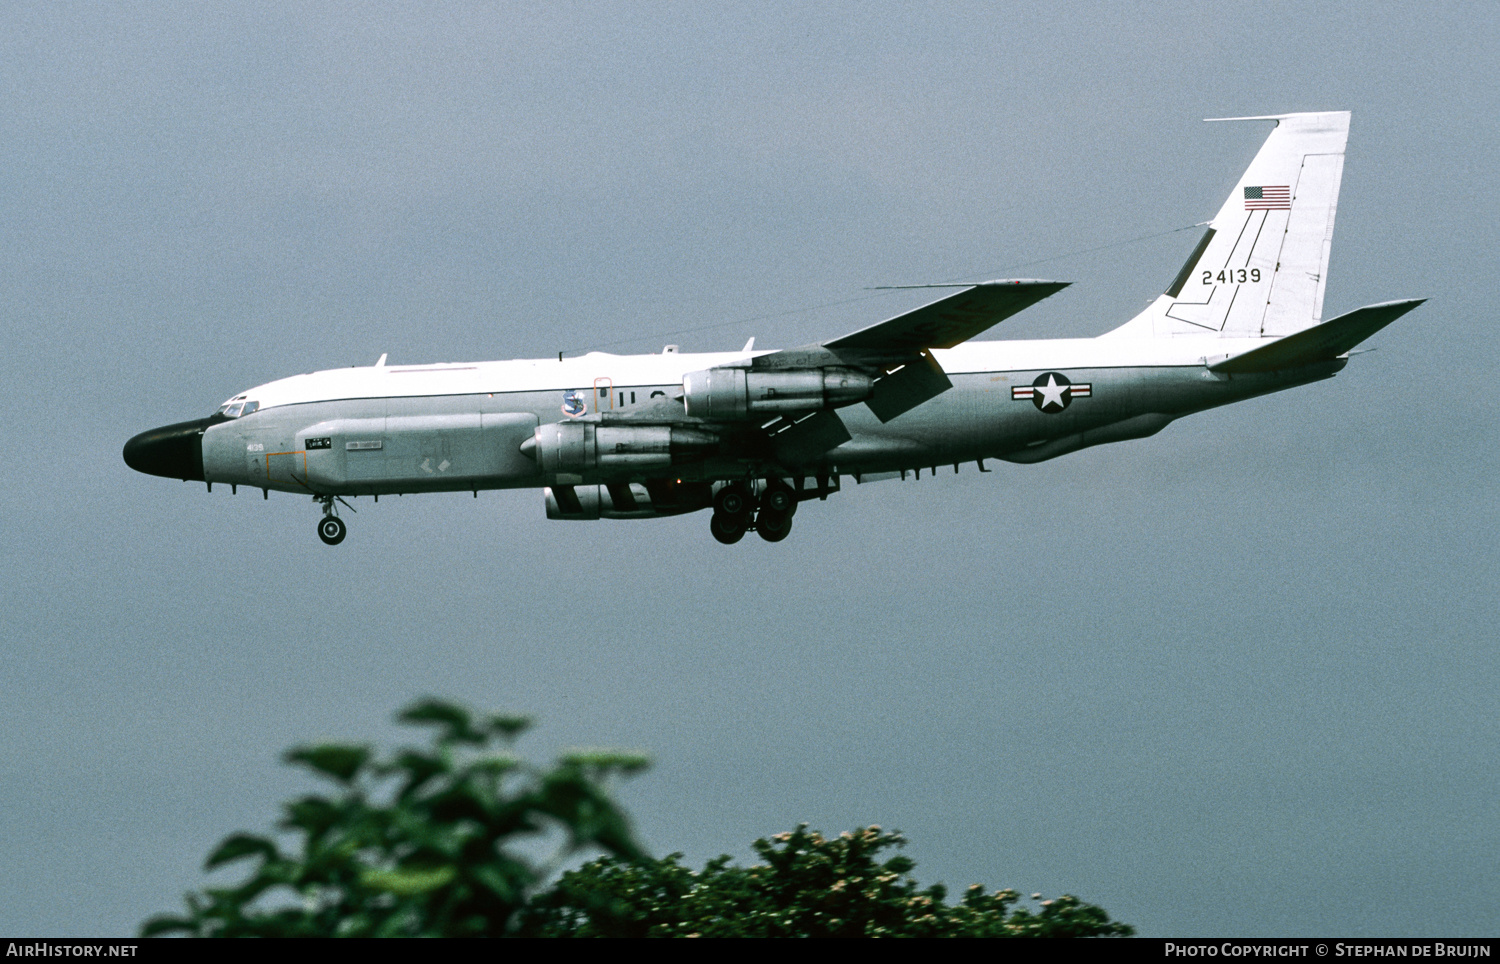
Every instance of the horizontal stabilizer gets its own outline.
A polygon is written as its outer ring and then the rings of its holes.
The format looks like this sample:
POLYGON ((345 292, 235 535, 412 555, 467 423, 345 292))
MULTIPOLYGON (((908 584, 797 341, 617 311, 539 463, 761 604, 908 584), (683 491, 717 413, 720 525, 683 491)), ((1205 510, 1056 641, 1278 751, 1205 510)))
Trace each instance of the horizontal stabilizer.
POLYGON ((1211 371, 1232 374, 1263 372, 1288 369, 1335 359, 1422 303, 1427 299, 1412 299, 1388 302, 1364 307, 1260 347, 1209 366, 1211 371))

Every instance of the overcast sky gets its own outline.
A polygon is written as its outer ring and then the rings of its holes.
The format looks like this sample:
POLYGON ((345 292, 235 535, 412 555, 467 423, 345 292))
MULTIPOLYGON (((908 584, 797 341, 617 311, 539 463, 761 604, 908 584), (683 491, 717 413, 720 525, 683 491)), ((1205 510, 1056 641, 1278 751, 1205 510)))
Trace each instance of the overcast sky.
POLYGON ((7 4, 0 13, 0 436, 8 453, 0 534, 0 933, 122 936, 205 882, 200 861, 230 831, 270 829, 279 803, 310 783, 276 762, 284 747, 313 738, 394 739, 394 710, 429 692, 538 717, 531 756, 578 744, 646 748, 657 763, 622 792, 647 846, 700 861, 805 821, 828 832, 874 823, 906 831, 920 881, 1079 894, 1150 935, 1493 935, 1500 931, 1497 520, 1497 7, 1493 4, 866 4, 618 5, 7 4), (537 491, 362 501, 338 550, 316 540, 314 505, 136 475, 119 458, 130 435, 204 414, 244 388, 293 373, 351 365, 546 356, 559 351, 720 350, 808 343, 875 322, 913 303, 866 286, 1012 274, 1076 282, 988 337, 1092 336, 1123 323, 1170 282, 1198 231, 1068 255, 1208 220, 1260 145, 1268 124, 1202 125, 1202 117, 1334 109, 1354 111, 1324 316, 1392 298, 1429 297, 1333 380, 1182 420, 1157 436, 1037 464, 859 487, 803 509, 787 542, 719 546, 702 515, 641 522, 550 523, 537 491))

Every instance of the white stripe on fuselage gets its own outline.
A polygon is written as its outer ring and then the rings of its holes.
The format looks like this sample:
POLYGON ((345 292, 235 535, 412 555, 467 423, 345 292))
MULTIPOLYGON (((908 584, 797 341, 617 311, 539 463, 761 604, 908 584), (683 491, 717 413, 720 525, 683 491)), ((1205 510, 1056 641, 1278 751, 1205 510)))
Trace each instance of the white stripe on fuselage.
MULTIPOLYGON (((606 379, 614 386, 679 384, 687 373, 728 364, 748 357, 743 353, 668 353, 644 355, 618 355, 597 352, 562 360, 540 359, 337 369, 298 375, 264 384, 244 393, 264 408, 327 400, 587 389, 606 379)), ((1267 340, 1184 336, 1158 339, 1095 339, 980 341, 932 352, 949 375, 1082 369, 1198 366, 1266 344, 1267 340)))

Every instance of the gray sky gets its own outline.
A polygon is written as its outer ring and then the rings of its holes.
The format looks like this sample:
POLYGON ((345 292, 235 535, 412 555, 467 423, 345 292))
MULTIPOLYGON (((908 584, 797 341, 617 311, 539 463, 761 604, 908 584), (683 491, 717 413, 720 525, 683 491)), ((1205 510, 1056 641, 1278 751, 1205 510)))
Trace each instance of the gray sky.
MULTIPOLYGON (((0 487, 0 811, 0 932, 122 935, 203 883, 200 860, 229 831, 268 829, 278 803, 309 783, 276 762, 288 744, 321 737, 390 739, 395 709, 426 692, 538 716, 532 756, 577 743, 647 748, 658 762, 622 793, 649 847, 701 860, 805 821, 830 832, 873 822, 907 831, 920 881, 1078 893, 1150 935, 1494 935, 1500 928, 1495 390, 1497 22, 1494 4, 805 5, 677 6, 7 5, 0 14, 0 436, 12 456, 0 487), (338 551, 316 541, 314 506, 137 476, 119 458, 124 439, 150 426, 206 415, 225 397, 274 377, 342 365, 537 356, 607 345, 620 352, 801 344, 877 321, 912 302, 864 291, 870 285, 996 275, 1029 261, 1208 220, 1259 145, 1267 125, 1202 125, 1203 116, 1354 110, 1325 315, 1396 297, 1431 297, 1334 380, 1179 421, 1159 436, 1028 466, 863 487, 804 508, 788 542, 720 547, 701 516, 644 522, 548 523, 537 492, 364 501, 338 551)), ((1013 271, 1077 284, 998 329, 993 337, 1091 336, 1124 322, 1167 284, 1198 235, 1191 231, 1013 271)))

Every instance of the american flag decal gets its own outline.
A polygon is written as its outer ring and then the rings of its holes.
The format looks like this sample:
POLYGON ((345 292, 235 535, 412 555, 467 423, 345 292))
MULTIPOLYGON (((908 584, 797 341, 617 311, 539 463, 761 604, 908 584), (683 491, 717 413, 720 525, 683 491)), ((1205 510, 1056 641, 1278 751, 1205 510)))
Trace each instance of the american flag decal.
POLYGON ((1250 211, 1257 210, 1291 210, 1290 186, 1248 186, 1244 188, 1245 209, 1250 211))

